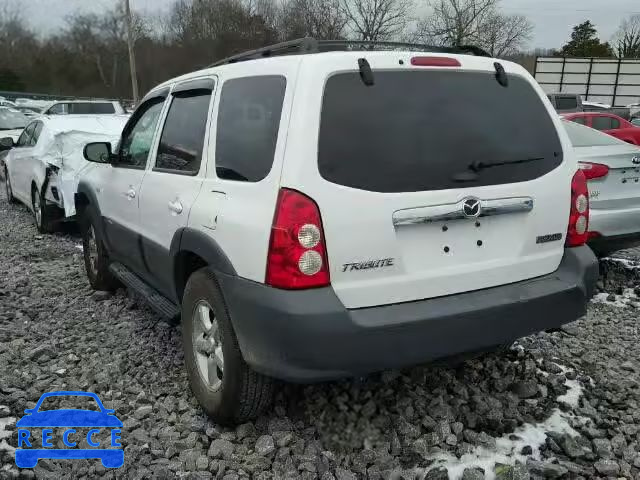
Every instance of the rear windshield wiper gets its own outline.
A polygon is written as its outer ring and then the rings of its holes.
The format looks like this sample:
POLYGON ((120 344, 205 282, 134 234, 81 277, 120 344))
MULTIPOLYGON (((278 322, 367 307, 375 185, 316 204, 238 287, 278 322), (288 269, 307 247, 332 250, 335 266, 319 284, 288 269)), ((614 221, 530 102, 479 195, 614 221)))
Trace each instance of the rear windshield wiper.
POLYGON ((456 182, 467 182, 476 181, 478 178, 478 173, 483 170, 489 168, 500 166, 515 164, 527 163, 529 162, 543 160, 544 157, 533 157, 529 158, 502 161, 484 162, 479 160, 475 160, 468 165, 468 171, 462 172, 452 175, 452 180, 456 182))
POLYGON ((493 167, 513 164, 517 164, 526 163, 534 161, 543 160, 545 157, 534 157, 530 158, 500 161, 486 162, 475 160, 470 164, 468 166, 469 169, 475 172, 478 172, 484 169, 493 167))

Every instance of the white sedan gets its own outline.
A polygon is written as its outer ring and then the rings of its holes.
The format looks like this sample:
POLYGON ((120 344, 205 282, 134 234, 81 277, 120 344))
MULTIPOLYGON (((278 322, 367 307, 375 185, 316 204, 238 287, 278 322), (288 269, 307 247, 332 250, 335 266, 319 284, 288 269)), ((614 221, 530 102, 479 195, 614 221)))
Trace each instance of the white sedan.
POLYGON ((640 245, 640 148, 594 129, 568 121, 562 121, 574 147, 580 167, 586 177, 589 190, 590 209, 589 226, 589 244, 596 253, 602 256, 617 250, 640 245))
POLYGON ((5 158, 4 174, 8 202, 18 200, 28 206, 33 212, 38 232, 50 232, 56 222, 74 217, 75 213, 74 197, 80 177, 92 168, 101 168, 105 166, 87 162, 83 157, 83 148, 88 143, 98 141, 116 143, 129 116, 119 115, 64 115, 66 116, 41 117, 28 124, 15 144, 8 137, 0 138, 0 146, 11 147, 5 158))

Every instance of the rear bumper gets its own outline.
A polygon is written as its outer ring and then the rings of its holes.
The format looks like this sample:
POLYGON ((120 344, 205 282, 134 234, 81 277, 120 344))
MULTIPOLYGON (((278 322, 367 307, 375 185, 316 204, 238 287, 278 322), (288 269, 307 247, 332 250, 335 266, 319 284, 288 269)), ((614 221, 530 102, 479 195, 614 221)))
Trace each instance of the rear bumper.
POLYGON ((604 256, 620 250, 640 246, 640 232, 635 233, 619 235, 595 237, 588 242, 593 251, 599 256, 604 256))
POLYGON ((244 358, 256 371, 289 381, 301 382, 318 381, 363 374, 390 368, 400 368, 470 351, 478 351, 540 331, 558 327, 584 315, 598 276, 598 264, 593 252, 586 246, 566 250, 558 270, 548 275, 508 285, 444 297, 384 306, 349 310, 344 307, 331 287, 302 291, 287 291, 277 289, 236 277, 220 275, 219 279, 244 358))
POLYGON ((589 225, 589 230, 598 232, 604 237, 608 237, 612 238, 626 236, 630 236, 637 234, 640 238, 640 208, 634 207, 635 208, 615 209, 599 209, 593 208, 590 210, 589 225))

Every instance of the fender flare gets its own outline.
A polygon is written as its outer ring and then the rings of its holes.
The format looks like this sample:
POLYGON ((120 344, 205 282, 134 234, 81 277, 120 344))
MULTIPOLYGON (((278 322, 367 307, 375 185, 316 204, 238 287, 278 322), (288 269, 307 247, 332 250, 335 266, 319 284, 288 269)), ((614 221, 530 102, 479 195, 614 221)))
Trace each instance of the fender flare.
POLYGON ((78 216, 78 205, 80 205, 79 199, 80 195, 84 195, 89 199, 89 204, 96 214, 98 218, 98 221, 96 226, 98 230, 98 234, 104 239, 105 238, 103 230, 102 217, 99 204, 95 193, 92 187, 84 181, 81 180, 78 185, 76 192, 74 195, 74 203, 76 206, 76 213, 78 216))
POLYGON ((180 279, 184 279, 185 275, 185 267, 180 258, 182 254, 188 253, 192 253, 203 259, 211 269, 217 272, 234 276, 238 275, 230 260, 216 240, 202 232, 192 228, 186 227, 178 230, 174 233, 170 247, 170 254, 173 264, 174 290, 175 288, 176 298, 181 298, 180 292, 184 289, 180 279))

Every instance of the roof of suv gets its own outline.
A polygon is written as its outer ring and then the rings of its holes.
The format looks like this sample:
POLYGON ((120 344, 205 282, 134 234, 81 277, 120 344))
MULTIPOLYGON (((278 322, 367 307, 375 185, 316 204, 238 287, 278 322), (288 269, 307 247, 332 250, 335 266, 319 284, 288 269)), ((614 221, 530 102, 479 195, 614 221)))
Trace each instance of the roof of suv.
MULTIPOLYGON (((308 59, 325 59, 329 56, 350 56, 357 59, 366 54, 367 58, 403 54, 438 56, 461 59, 467 62, 473 58, 473 69, 480 66, 493 68, 494 61, 486 51, 474 46, 464 46, 457 48, 441 47, 415 44, 392 42, 367 42, 330 40, 324 41, 307 38, 303 38, 242 53, 219 61, 206 68, 179 76, 166 81, 153 88, 150 92, 167 87, 174 83, 185 81, 223 71, 234 70, 238 68, 247 68, 248 64, 259 69, 259 65, 263 62, 289 64, 297 64, 308 59)), ((500 63, 509 64, 512 63, 500 59, 500 63)))

